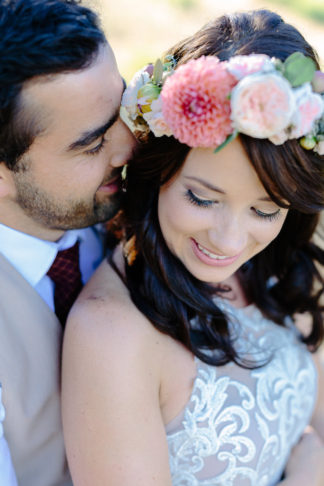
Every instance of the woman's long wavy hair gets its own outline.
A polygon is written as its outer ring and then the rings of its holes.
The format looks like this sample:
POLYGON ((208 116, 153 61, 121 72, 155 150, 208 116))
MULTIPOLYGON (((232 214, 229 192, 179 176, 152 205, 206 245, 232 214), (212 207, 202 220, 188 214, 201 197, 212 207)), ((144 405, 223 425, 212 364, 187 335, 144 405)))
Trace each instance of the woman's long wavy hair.
MULTIPOLYGON (((217 306, 211 297, 215 294, 215 287, 196 279, 169 250, 161 233, 158 220, 157 205, 160 186, 174 177, 184 162, 190 148, 171 137, 156 138, 150 133, 148 139, 141 144, 137 154, 128 169, 128 185, 122 213, 127 239, 135 236, 137 256, 132 265, 126 260, 126 281, 132 300, 156 328, 178 340, 205 362, 220 365, 233 361, 241 366, 256 367, 235 351, 235 339, 228 324, 226 316, 217 306)), ((273 242, 238 271, 240 282, 249 300, 255 304, 266 317, 283 326, 287 315, 308 312, 312 317, 312 327, 310 333, 301 339, 312 349, 316 349, 323 338, 323 326, 319 298, 323 291, 323 281, 315 263, 324 264, 324 253, 311 239, 317 224, 319 212, 324 205, 323 157, 311 151, 305 151, 296 140, 288 141, 279 147, 266 140, 259 140, 240 134, 241 142, 265 189, 275 202, 284 207, 288 200, 290 208, 281 232, 273 242)), ((283 60, 295 51, 299 51, 318 62, 315 52, 296 29, 282 20, 279 15, 266 10, 223 16, 208 24, 194 35, 178 44, 167 53, 174 56, 178 66, 203 55, 215 55, 224 60, 239 54, 263 53, 283 60)), ((216 292, 225 292, 220 288, 216 292)))

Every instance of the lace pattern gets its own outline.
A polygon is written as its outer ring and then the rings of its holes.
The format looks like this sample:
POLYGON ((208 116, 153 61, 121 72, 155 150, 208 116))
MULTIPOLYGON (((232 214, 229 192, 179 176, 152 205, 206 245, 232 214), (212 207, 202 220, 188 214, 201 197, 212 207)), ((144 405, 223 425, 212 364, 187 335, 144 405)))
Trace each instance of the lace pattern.
POLYGON ((265 366, 252 370, 243 369, 232 363, 218 367, 205 364, 196 357, 197 373, 191 397, 183 412, 166 427, 169 452, 169 458, 173 486, 273 486, 279 481, 292 448, 298 440, 304 428, 309 422, 314 406, 316 391, 316 372, 310 355, 306 348, 298 339, 295 330, 281 327, 264 318, 258 310, 251 306, 246 309, 230 309, 231 319, 240 323, 244 339, 239 339, 243 344, 241 350, 250 353, 256 349, 258 359, 263 356, 268 362, 265 366))

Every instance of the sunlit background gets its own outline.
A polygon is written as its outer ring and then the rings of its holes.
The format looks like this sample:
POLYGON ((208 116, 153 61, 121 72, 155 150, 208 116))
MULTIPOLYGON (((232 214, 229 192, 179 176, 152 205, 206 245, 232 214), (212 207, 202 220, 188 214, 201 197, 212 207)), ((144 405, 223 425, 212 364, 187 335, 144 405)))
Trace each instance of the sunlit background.
POLYGON ((318 50, 324 68, 324 0, 162 0, 84 0, 99 12, 108 38, 115 52, 120 70, 126 80, 130 80, 134 72, 149 62, 154 62, 161 54, 175 43, 185 37, 192 34, 208 21, 222 14, 236 11, 267 8, 281 14, 284 19, 297 27, 311 44, 318 50))

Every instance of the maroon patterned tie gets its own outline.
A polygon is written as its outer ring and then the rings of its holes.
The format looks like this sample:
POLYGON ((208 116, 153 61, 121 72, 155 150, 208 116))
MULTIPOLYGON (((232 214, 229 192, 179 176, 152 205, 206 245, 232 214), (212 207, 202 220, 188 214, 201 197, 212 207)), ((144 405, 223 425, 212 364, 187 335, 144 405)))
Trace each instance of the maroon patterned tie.
POLYGON ((73 247, 59 251, 52 265, 46 274, 51 278, 55 285, 54 298, 55 308, 55 312, 61 323, 64 325, 69 311, 72 305, 79 293, 82 287, 81 275, 79 265, 79 242, 77 241, 73 247))

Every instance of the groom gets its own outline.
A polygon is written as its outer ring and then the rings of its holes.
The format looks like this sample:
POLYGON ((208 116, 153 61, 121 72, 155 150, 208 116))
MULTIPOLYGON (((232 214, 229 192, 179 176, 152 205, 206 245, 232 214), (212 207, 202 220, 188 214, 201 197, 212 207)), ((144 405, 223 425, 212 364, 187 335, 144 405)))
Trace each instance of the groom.
POLYGON ((134 142, 132 136, 119 117, 119 108, 123 85, 112 51, 105 38, 94 13, 74 0, 0 0, 0 288, 0 448, 0 485, 15 484, 7 443, 19 486, 57 486, 71 484, 66 465, 61 424, 59 394, 60 368, 60 351, 63 328, 68 310, 79 291, 103 257, 100 237, 94 225, 110 219, 118 209, 120 197, 120 171, 131 155, 134 142), (1 414, 4 404, 5 418, 1 414))

